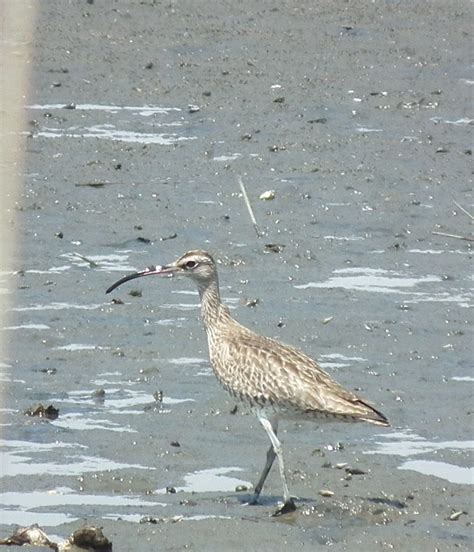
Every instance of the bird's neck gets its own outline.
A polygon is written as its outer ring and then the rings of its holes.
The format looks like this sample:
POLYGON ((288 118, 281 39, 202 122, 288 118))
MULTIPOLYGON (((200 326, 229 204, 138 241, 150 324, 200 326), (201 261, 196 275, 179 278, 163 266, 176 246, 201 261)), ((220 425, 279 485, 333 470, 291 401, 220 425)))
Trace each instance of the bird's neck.
POLYGON ((211 330, 219 321, 225 309, 221 302, 218 281, 216 280, 205 284, 199 285, 199 292, 201 304, 201 314, 204 325, 207 331, 211 330))

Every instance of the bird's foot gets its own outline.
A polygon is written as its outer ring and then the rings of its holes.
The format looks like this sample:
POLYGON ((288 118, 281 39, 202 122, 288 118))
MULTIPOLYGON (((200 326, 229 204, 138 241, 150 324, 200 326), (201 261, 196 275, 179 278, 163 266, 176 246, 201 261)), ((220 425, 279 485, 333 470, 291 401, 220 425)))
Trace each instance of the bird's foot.
POLYGON ((251 499, 247 502, 244 504, 247 506, 257 506, 257 504, 260 504, 258 500, 260 497, 260 490, 254 490, 254 492, 251 499))
POLYGON ((292 498, 291 498, 284 502, 284 503, 273 515, 272 513, 272 517, 276 517, 290 513, 295 511, 296 510, 296 506, 292 498))

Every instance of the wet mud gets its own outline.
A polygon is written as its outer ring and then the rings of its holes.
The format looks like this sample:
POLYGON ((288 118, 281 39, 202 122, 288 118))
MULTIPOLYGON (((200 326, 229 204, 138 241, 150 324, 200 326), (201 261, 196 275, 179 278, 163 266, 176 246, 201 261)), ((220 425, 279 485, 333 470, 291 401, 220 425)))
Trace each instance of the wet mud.
POLYGON ((472 8, 465 2, 398 3, 230 2, 51 1, 39 3, 31 54, 31 88, 25 104, 29 119, 24 188, 17 206, 15 272, 0 274, 0 291, 13 297, 6 325, 10 355, 0 360, 3 401, 1 408, 0 538, 7 538, 16 526, 38 525, 60 541, 85 524, 101 526, 116 550, 302 550, 469 550, 472 537, 473 359, 472 312, 472 94, 474 78, 469 60, 472 8), (270 474, 259 506, 246 505, 264 461, 268 442, 256 419, 241 410, 220 388, 210 369, 197 294, 188 281, 145 278, 105 296, 105 290, 127 272, 174 260, 180 253, 198 247, 210 250, 219 261, 222 296, 237 319, 260 332, 302 348, 338 381, 374 403, 392 421, 389 430, 355 425, 281 424, 281 435, 296 512, 271 518, 282 495, 277 469, 270 474), (52 405, 60 412, 55 420, 23 414, 35 404, 52 405), (238 185, 241 174, 262 236, 258 239, 238 185))

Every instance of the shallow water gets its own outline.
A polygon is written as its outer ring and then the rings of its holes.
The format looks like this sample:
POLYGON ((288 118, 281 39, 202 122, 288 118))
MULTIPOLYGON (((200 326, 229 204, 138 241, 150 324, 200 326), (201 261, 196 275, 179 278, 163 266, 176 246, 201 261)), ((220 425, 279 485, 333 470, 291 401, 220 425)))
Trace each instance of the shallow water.
POLYGON ((435 275, 425 275, 417 276, 405 274, 395 271, 389 271, 379 268, 347 268, 334 270, 334 275, 324 282, 311 282, 301 285, 296 285, 295 289, 324 288, 332 289, 337 288, 362 292, 391 293, 404 296, 403 301, 408 304, 423 301, 455 302, 462 307, 471 307, 474 294, 471 286, 466 278, 466 287, 459 288, 449 285, 449 291, 443 283, 443 277, 435 275), (417 291, 424 288, 430 291, 417 291), (415 288, 412 290, 406 289, 415 288))
MULTIPOLYGON (((55 527, 78 519, 84 507, 103 510, 105 519, 110 519, 121 516, 120 511, 126 509, 127 511, 141 509, 147 512, 155 508, 166 505, 144 500, 140 497, 100 495, 95 494, 75 493, 73 489, 67 488, 60 488, 42 492, 28 492, 24 493, 14 492, 0 494, 0 500, 5 507, 2 511, 2 521, 7 524, 17 524, 25 526, 37 523, 43 527, 55 527), (56 509, 72 512, 65 514, 56 509), (75 517, 73 511, 77 512, 75 517)), ((139 514, 126 514, 130 516, 144 516, 139 514)))
POLYGON ((182 111, 178 108, 167 108, 156 106, 122 106, 87 104, 70 105, 52 104, 41 105, 35 104, 26 107, 30 110, 48 111, 53 119, 68 110, 68 117, 73 117, 82 122, 88 119, 88 112, 94 113, 93 118, 104 122, 88 126, 83 124, 66 127, 62 126, 52 127, 44 126, 34 134, 38 137, 57 139, 89 139, 108 140, 129 143, 152 144, 167 146, 183 141, 196 139, 196 136, 180 135, 179 130, 183 126, 186 133, 186 121, 182 116, 175 119, 177 113, 182 111), (151 126, 154 128, 167 129, 167 132, 143 132, 151 126), (76 111, 80 112, 78 118, 74 116, 76 111), (148 118, 153 118, 153 124, 149 122, 148 118), (169 115, 173 115, 173 120, 169 120, 169 115), (159 122, 156 116, 160 116, 159 122), (133 130, 127 128, 133 126, 133 130))
POLYGON ((410 432, 391 432, 390 434, 381 436, 384 440, 376 442, 377 448, 363 452, 367 454, 385 454, 391 456, 398 456, 409 459, 399 464, 398 469, 405 470, 412 470, 425 475, 430 475, 453 483, 467 485, 474 485, 474 468, 461 466, 452 463, 423 459, 411 459, 418 456, 437 455, 441 451, 451 451, 457 453, 456 458, 458 462, 468 463, 474 449, 474 440, 460 441, 430 441, 410 432))
MULTIPOLYGON (((240 467, 221 467, 202 470, 184 475, 184 479, 185 485, 180 487, 175 487, 176 492, 196 493, 221 492, 232 492, 239 486, 243 485, 250 489, 252 487, 251 483, 226 474, 243 471, 240 467)), ((155 492, 159 494, 165 494, 167 489, 159 489, 155 492)))

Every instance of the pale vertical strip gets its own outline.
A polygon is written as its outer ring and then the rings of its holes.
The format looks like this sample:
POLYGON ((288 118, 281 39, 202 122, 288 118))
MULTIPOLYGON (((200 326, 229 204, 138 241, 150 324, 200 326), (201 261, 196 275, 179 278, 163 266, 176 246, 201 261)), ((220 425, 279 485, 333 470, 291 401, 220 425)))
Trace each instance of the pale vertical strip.
MULTIPOLYGON (((34 42, 33 29, 36 3, 32 0, 0 0, 0 271, 13 271, 13 253, 18 254, 18 250, 21 246, 17 239, 18 233, 15 205, 23 183, 25 143, 25 137, 20 134, 25 128, 25 114, 23 106, 28 103, 28 92, 31 64, 31 50, 34 42)), ((0 327, 7 325, 8 308, 15 299, 13 294, 0 293, 0 327)), ((0 332, 0 363, 8 358, 8 332, 0 332)), ((0 395, 0 406, 4 398, 0 395)))

